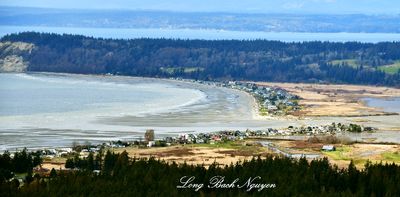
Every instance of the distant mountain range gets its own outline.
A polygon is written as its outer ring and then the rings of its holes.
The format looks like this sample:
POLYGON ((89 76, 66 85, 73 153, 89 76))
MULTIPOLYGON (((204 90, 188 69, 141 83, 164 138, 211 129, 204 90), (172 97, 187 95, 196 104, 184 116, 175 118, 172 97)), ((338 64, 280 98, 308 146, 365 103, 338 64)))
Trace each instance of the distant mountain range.
POLYGON ((324 15, 290 14, 254 14, 232 13, 219 13, 215 12, 209 13, 179 12, 157 11, 108 10, 83 10, 61 9, 33 8, 11 7, 0 7, 0 26, 46 26, 69 27, 123 28, 147 28, 194 29, 212 29, 242 31, 286 32, 350 32, 357 33, 361 32, 376 33, 400 33, 400 15, 324 15))

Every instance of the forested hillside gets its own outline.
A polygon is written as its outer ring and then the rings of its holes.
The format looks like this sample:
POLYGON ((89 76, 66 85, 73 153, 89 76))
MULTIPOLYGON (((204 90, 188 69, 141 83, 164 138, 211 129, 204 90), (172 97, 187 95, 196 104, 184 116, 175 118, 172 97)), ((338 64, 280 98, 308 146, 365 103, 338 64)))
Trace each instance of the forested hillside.
POLYGON ((400 166, 393 164, 375 164, 367 163, 364 170, 357 170, 351 162, 347 169, 340 169, 336 166, 331 166, 326 158, 318 160, 308 161, 304 158, 298 160, 269 156, 265 158, 256 158, 250 161, 224 166, 212 165, 207 169, 203 166, 169 164, 154 159, 146 160, 130 159, 127 153, 115 154, 108 151, 100 163, 101 171, 97 173, 92 171, 94 166, 98 160, 92 157, 79 161, 86 166, 81 166, 80 170, 74 170, 52 173, 48 176, 44 177, 38 174, 33 177, 27 176, 23 186, 19 187, 18 181, 10 181, 0 180, 0 196, 94 196, 98 197, 103 196, 398 196, 400 189, 398 185, 400 180, 400 166), (186 184, 186 188, 177 189, 177 186, 183 186, 185 181, 179 182, 183 176, 196 178, 191 184, 205 184, 195 192, 196 187, 186 184), (267 188, 259 190, 259 186, 246 191, 251 187, 247 180, 259 176, 252 184, 274 184, 275 188, 267 188), (215 176, 225 177, 224 181, 218 184, 210 180, 215 176), (231 184, 236 179, 240 179, 232 186, 223 188, 222 184, 231 184))
POLYGON ((230 79, 264 81, 342 83, 400 86, 400 42, 386 42, 374 44, 351 42, 343 43, 321 42, 288 43, 276 41, 259 40, 245 41, 232 40, 218 41, 194 40, 148 39, 119 40, 94 38, 74 35, 62 35, 43 33, 26 32, 18 34, 7 35, 0 40, 4 42, 23 42, 35 44, 33 50, 25 51, 11 51, 0 48, 0 58, 4 59, 8 56, 13 55, 21 56, 25 62, 29 62, 28 71, 36 71, 103 74, 107 73, 136 76, 163 77, 180 77, 207 80, 225 80, 230 79))

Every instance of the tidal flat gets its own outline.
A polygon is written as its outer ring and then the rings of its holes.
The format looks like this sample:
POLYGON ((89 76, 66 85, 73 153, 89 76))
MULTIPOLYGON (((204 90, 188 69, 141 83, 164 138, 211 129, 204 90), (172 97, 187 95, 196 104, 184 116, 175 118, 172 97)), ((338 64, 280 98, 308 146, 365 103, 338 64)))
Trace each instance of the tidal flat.
MULTIPOLYGON (((132 140, 141 139, 146 129, 155 129, 157 138, 162 138, 168 136, 176 136, 183 133, 216 131, 223 130, 236 130, 276 128, 282 128, 290 126, 301 126, 329 124, 333 122, 347 123, 352 122, 378 128, 378 132, 353 135, 349 136, 356 140, 373 139, 377 142, 400 142, 400 115, 389 115, 373 116, 361 113, 357 116, 313 115, 304 114, 280 117, 260 116, 257 111, 257 105, 251 95, 241 91, 225 88, 175 80, 116 76, 84 75, 43 73, 20 73, 18 74, 0 74, 0 91, 2 96, 0 100, 0 133, 1 137, 0 150, 23 148, 37 148, 71 146, 73 142, 86 143, 98 143, 116 140, 132 140)), ((399 95, 394 91, 386 91, 386 97, 399 95)), ((315 105, 305 106, 305 110, 316 108, 315 105)), ((316 97, 305 98, 302 102, 306 102, 316 97)), ((363 106, 374 111, 374 107, 363 106)), ((338 101, 343 98, 336 94, 338 101)), ((370 96, 365 95, 361 98, 370 96)))

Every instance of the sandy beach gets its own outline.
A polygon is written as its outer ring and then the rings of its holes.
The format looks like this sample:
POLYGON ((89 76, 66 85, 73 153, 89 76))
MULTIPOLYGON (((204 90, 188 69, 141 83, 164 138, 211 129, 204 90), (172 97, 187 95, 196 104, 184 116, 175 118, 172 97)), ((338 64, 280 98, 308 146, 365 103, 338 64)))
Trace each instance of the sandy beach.
MULTIPOLYGON (((7 109, 2 109, 3 116, 0 116, 0 132, 4 140, 0 144, 0 150, 13 149, 25 147, 32 148, 41 148, 70 146, 73 142, 84 143, 88 141, 95 144, 112 140, 136 140, 142 138, 146 129, 154 129, 158 138, 169 136, 176 136, 182 133, 207 132, 226 130, 243 130, 250 129, 254 130, 270 128, 284 128, 291 126, 325 125, 333 122, 352 123, 379 128, 378 133, 370 134, 362 138, 374 138, 378 141, 387 142, 400 142, 399 132, 400 128, 399 115, 391 115, 379 109, 366 106, 360 99, 367 97, 386 98, 400 96, 400 90, 391 88, 347 85, 327 85, 305 84, 275 83, 259 83, 260 85, 277 86, 285 89, 304 98, 299 102, 303 107, 301 111, 296 114, 285 116, 260 116, 259 107, 254 97, 243 91, 189 82, 165 79, 141 78, 118 76, 103 76, 38 73, 36 74, 11 74, 2 76, 12 78, 5 80, 11 86, 3 86, 4 92, 9 93, 12 84, 22 84, 14 88, 26 97, 15 96, 3 97, 3 102, 16 102, 9 105, 18 107, 25 106, 30 110, 26 114, 8 114, 7 109), (38 97, 33 104, 30 99, 19 102, 19 98, 32 98, 43 94, 46 99, 51 98, 54 90, 58 96, 60 88, 65 89, 71 97, 65 96, 46 101, 45 106, 38 97), (36 112, 36 108, 40 110, 46 109, 53 110, 46 113, 36 112), (39 88, 46 91, 38 95, 36 91, 31 91, 39 88), (82 107, 75 110, 70 110, 75 103, 82 107), (157 99, 154 102, 147 99, 157 99)), ((23 113, 24 109, 15 112, 23 113)))
POLYGON ((280 83, 258 82, 256 84, 283 88, 294 94, 298 95, 302 98, 299 103, 305 107, 294 115, 299 116, 338 116, 343 117, 366 116, 387 115, 391 114, 380 109, 366 106, 366 104, 360 99, 365 98, 383 98, 400 97, 400 89, 385 87, 350 85, 335 85, 315 84, 293 83, 280 83))

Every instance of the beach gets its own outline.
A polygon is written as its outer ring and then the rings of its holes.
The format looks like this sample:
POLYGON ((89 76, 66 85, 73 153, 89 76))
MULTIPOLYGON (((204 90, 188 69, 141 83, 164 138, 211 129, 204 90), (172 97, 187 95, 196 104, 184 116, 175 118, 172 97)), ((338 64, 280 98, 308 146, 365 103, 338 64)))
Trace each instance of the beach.
POLYGON ((0 88, 2 94, 0 116, 0 134, 3 140, 0 145, 0 150, 22 148, 39 148, 69 146, 74 142, 84 143, 87 141, 93 143, 107 142, 111 140, 133 140, 142 138, 145 130, 151 128, 156 130, 157 137, 175 136, 180 133, 213 131, 226 129, 237 130, 244 130, 248 128, 264 128, 271 124, 253 119, 254 114, 254 101, 252 97, 240 91, 231 89, 173 80, 117 76, 83 75, 42 73, 23 73, 19 74, 1 74, 2 80, 0 88))
POLYGON ((362 98, 380 98, 382 99, 396 97, 400 97, 400 89, 386 87, 351 85, 336 85, 316 84, 294 83, 280 83, 258 82, 256 83, 260 85, 270 86, 283 88, 294 94, 295 94, 301 97, 300 104, 305 106, 303 110, 299 111, 298 116, 340 116, 344 117, 389 115, 392 113, 386 112, 381 109, 367 106, 365 102, 363 102, 362 98))
POLYGON ((34 149, 41 148, 70 146, 73 142, 94 144, 117 140, 127 141, 141 139, 146 129, 154 129, 158 139, 168 136, 176 136, 183 133, 193 133, 226 130, 254 130, 272 128, 285 128, 292 126, 325 125, 334 122, 361 124, 365 126, 375 127, 379 130, 375 133, 351 137, 355 139, 369 138, 379 142, 400 142, 399 131, 400 133, 400 116, 366 105, 362 98, 385 98, 396 97, 400 95, 400 90, 391 88, 347 85, 329 85, 274 83, 257 83, 263 85, 280 87, 303 98, 298 102, 304 107, 296 114, 281 116, 261 116, 259 112, 259 105, 253 96, 246 92, 233 89, 177 80, 115 76, 62 74, 42 73, 30 73, 26 74, 1 74, 12 78, 1 86, 3 93, 2 104, 10 109, 21 109, 15 112, 2 107, 0 119, 0 134, 3 140, 0 145, 1 150, 21 148, 26 147, 34 149), (28 100, 19 100, 22 94, 28 100))

